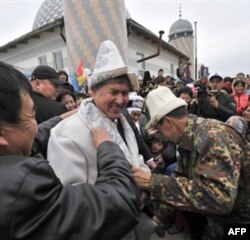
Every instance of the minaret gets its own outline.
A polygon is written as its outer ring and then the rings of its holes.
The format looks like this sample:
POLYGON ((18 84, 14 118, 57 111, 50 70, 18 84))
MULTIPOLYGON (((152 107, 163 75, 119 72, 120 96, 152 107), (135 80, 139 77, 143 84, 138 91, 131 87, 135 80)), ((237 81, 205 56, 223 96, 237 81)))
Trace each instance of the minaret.
POLYGON ((171 25, 169 32, 169 44, 170 44, 178 50, 183 53, 187 56, 189 57, 189 62, 192 64, 190 68, 191 73, 191 77, 194 78, 194 62, 194 43, 193 28, 191 23, 187 20, 182 18, 182 12, 181 3, 179 6, 179 19, 171 25))

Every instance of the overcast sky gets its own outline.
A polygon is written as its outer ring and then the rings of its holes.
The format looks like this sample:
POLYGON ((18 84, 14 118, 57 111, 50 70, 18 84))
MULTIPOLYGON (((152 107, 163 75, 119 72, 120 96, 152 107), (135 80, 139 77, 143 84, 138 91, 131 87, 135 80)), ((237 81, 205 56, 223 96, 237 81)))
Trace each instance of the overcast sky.
MULTIPOLYGON (((242 0, 228 1, 206 0, 193 1, 145 0, 125 0, 125 4, 133 19, 158 35, 159 30, 164 30, 163 40, 168 41, 168 35, 169 29, 174 22, 179 19, 179 5, 181 2, 182 14, 182 18, 190 21, 193 25, 197 20, 197 37, 198 63, 201 63, 209 67, 211 73, 217 72, 225 76, 227 75, 234 76, 239 72, 250 73, 250 0, 240 1, 242 0)), ((0 46, 32 30, 32 25, 37 11, 43 0, 0 0, 0 46)))

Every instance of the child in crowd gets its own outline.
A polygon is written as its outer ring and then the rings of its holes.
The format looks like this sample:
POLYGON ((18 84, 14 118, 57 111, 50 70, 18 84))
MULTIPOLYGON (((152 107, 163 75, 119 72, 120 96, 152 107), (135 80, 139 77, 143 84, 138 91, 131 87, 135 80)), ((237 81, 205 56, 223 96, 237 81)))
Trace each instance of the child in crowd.
POLYGON ((156 168, 152 172, 164 174, 170 173, 171 175, 172 171, 169 173, 166 169, 176 162, 176 147, 173 143, 168 141, 160 132, 156 132, 153 136, 152 138, 151 151, 153 155, 155 163, 156 163, 156 168))
POLYGON ((76 91, 75 96, 77 107, 79 107, 81 103, 84 99, 88 98, 88 95, 82 92, 77 92, 76 91))
POLYGON ((56 101, 60 102, 64 104, 65 104, 68 109, 68 110, 72 110, 76 108, 77 107, 76 103, 75 96, 71 91, 67 90, 62 90, 64 91, 61 91, 57 97, 56 101))
POLYGON ((232 94, 235 100, 237 108, 237 115, 242 115, 243 111, 247 108, 249 100, 249 96, 246 92, 246 83, 245 81, 240 79, 241 80, 235 80, 232 85, 233 89, 233 93, 232 94))

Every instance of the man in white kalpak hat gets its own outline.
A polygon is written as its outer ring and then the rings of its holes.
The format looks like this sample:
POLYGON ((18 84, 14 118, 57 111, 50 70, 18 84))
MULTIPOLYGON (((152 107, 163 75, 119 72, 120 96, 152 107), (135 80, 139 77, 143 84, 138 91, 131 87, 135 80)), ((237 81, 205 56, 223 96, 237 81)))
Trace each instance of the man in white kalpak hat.
MULTIPOLYGON (((134 74, 128 73, 128 68, 124 63, 118 50, 113 42, 107 40, 102 43, 99 49, 93 73, 88 80, 89 87, 91 88, 91 97, 82 102, 77 113, 65 121, 60 122, 51 132, 48 150, 48 161, 63 184, 78 184, 84 182, 95 184, 97 176, 97 164, 96 151, 91 140, 91 134, 90 129, 99 126, 105 128, 112 137, 113 141, 118 144, 132 167, 138 167, 143 169, 148 172, 150 171, 139 154, 138 147, 135 135, 131 127, 122 113, 129 100, 129 92, 132 87, 136 87, 137 80, 134 74)), ((150 232, 146 231, 142 238, 135 238, 140 235, 134 231, 130 232, 124 239, 130 240, 135 239, 145 240, 150 238, 150 232)), ((156 226, 152 224, 152 228, 156 226)), ((141 221, 137 226, 140 226, 141 221)))
POLYGON ((140 96, 138 96, 136 92, 131 92, 129 95, 129 101, 127 107, 128 113, 130 114, 131 118, 133 121, 140 134, 144 137, 146 134, 145 128, 148 121, 146 117, 142 112, 142 110, 144 103, 144 98, 140 96))
POLYGON ((146 102, 151 118, 148 124, 149 127, 158 129, 166 137, 171 141, 179 146, 178 149, 180 156, 177 161, 177 165, 174 176, 166 176, 159 174, 153 174, 146 172, 139 168, 133 169, 136 182, 138 186, 142 189, 150 191, 152 199, 157 201, 160 205, 157 217, 159 220, 164 221, 164 215, 167 214, 169 207, 194 213, 198 213, 207 218, 208 231, 201 232, 197 224, 195 234, 199 231, 201 236, 195 236, 195 239, 223 239, 223 227, 227 224, 238 224, 250 222, 250 190, 249 186, 250 178, 250 160, 247 154, 246 147, 250 148, 249 144, 241 135, 224 123, 220 121, 212 119, 205 119, 188 113, 185 101, 177 97, 166 87, 162 87, 152 91, 148 94, 146 102))

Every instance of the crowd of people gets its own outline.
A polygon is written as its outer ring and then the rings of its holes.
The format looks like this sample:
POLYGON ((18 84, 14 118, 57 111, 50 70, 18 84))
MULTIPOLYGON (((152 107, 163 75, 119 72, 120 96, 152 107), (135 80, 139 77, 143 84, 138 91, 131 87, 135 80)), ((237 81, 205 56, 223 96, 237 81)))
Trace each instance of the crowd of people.
POLYGON ((164 237, 166 231, 170 234, 184 232, 189 239, 223 239, 225 224, 235 224, 250 223, 250 106, 249 102, 250 90, 250 76, 240 72, 234 77, 223 77, 217 74, 210 75, 207 71, 202 72, 196 82, 190 77, 189 64, 184 65, 180 62, 177 72, 178 79, 164 75, 163 69, 159 69, 157 77, 152 78, 149 71, 145 71, 142 81, 138 84, 136 75, 129 73, 115 44, 110 41, 104 41, 99 48, 94 69, 88 78, 87 92, 75 92, 69 80, 67 72, 63 70, 58 71, 48 66, 36 66, 28 80, 21 72, 6 63, 0 62, 0 180, 1 201, 0 239, 74 239, 149 240, 154 232, 160 237, 164 237))

